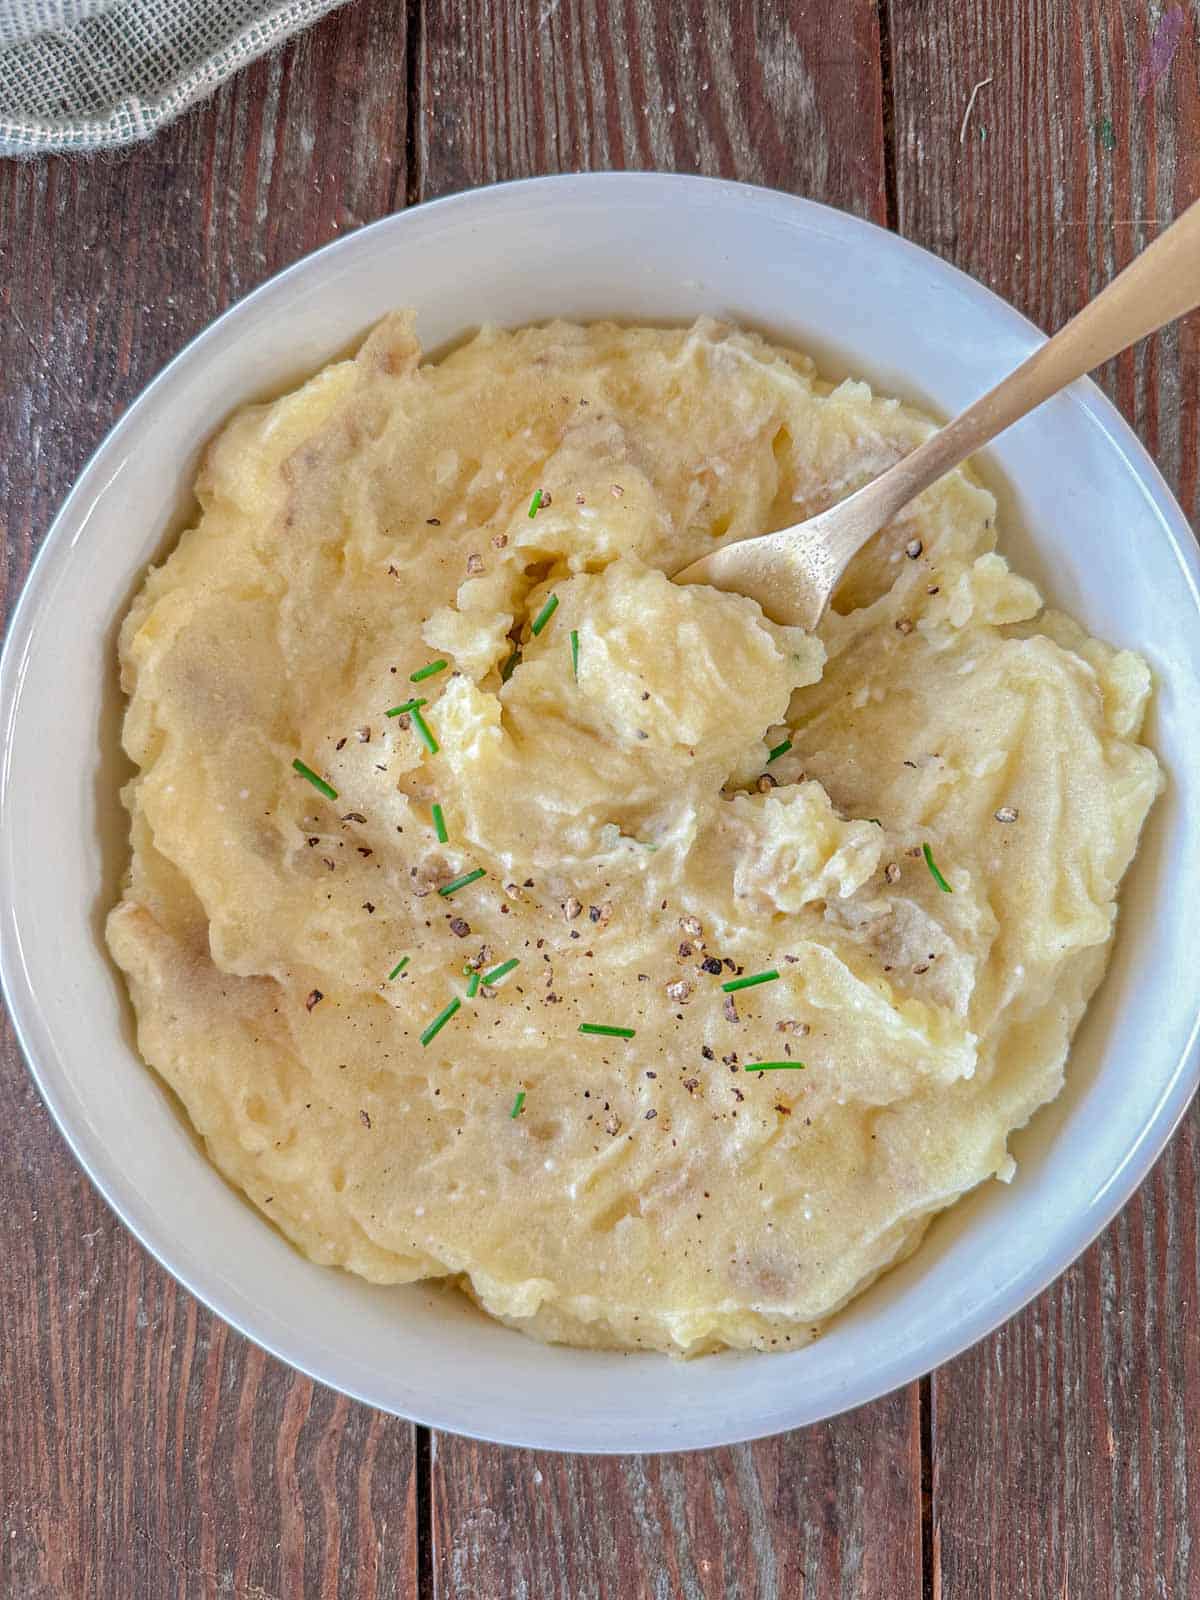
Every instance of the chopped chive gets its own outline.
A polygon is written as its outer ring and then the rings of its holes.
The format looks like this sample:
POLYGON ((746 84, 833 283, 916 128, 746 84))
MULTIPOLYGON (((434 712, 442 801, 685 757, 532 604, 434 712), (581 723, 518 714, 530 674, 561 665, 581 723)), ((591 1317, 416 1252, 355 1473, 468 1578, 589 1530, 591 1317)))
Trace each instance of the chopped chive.
POLYGON ((744 1072, 775 1070, 805 1070, 807 1065, 803 1062, 793 1061, 775 1061, 771 1062, 759 1062, 747 1063, 744 1068, 744 1072))
POLYGON ((338 791, 297 757, 292 763, 294 770, 312 784, 320 792, 329 799, 334 800, 338 799, 338 791))
POLYGON ((938 886, 943 892, 950 893, 954 892, 934 861, 930 845, 926 842, 922 847, 924 858, 931 874, 938 886))
POLYGON ((722 984, 722 990, 726 992, 733 992, 776 980, 781 976, 775 968, 755 974, 730 980, 722 984))
POLYGON ((480 973, 476 970, 472 970, 469 975, 466 992, 468 998, 472 999, 476 997, 480 984, 480 973))
POLYGON ((437 1034, 453 1016, 461 1006, 461 999, 456 996, 447 1005, 443 1010, 425 1029, 420 1036, 420 1042, 423 1046, 427 1046, 437 1034))
POLYGON ((429 752, 435 755, 439 752, 439 745, 432 731, 426 722, 419 709, 414 708, 411 713, 412 723, 419 736, 429 752))
POLYGON ((525 1101, 526 1097, 525 1091, 519 1091, 516 1095, 512 1109, 509 1116, 514 1119, 518 1116, 521 1111, 525 1101))
POLYGON ((574 629, 570 631, 570 645, 573 675, 576 681, 578 681, 579 647, 579 637, 578 630, 574 629))
POLYGON ((624 1027, 586 1023, 580 1023, 578 1031, 583 1034, 614 1037, 627 1039, 635 1036, 636 1030, 624 1027))
POLYGON ((531 632, 533 636, 539 635, 551 618, 559 603, 557 595, 552 593, 547 599, 541 610, 531 624, 531 632))
POLYGON ((417 683, 435 675, 446 669, 449 662, 445 659, 440 658, 418 669, 409 675, 410 682, 417 683))
POLYGON ((528 513, 529 518, 533 519, 536 515, 541 505, 544 491, 540 488, 533 493, 528 513))
POLYGON ((410 958, 406 954, 397 964, 388 975, 388 981, 394 980, 404 969, 408 964, 410 958))
POLYGON ((792 749, 792 740, 786 739, 770 750, 767 759, 767 766, 792 749))
POLYGON ((385 712, 385 716, 389 718, 397 717, 402 714, 415 712, 428 703, 426 698, 415 698, 389 709, 385 712))
POLYGON ((507 683, 521 658, 519 649, 514 647, 510 655, 500 668, 501 683, 507 683))
POLYGON ((442 806, 438 803, 433 803, 431 807, 431 814, 435 829, 437 840, 442 843, 448 842, 448 836, 442 806))
POLYGON ((518 958, 511 958, 485 974, 482 981, 486 985, 491 986, 497 982, 520 964, 518 958))
POLYGON ((439 896, 448 897, 486 875, 485 869, 477 868, 454 879, 446 885, 441 886, 438 890, 439 896))

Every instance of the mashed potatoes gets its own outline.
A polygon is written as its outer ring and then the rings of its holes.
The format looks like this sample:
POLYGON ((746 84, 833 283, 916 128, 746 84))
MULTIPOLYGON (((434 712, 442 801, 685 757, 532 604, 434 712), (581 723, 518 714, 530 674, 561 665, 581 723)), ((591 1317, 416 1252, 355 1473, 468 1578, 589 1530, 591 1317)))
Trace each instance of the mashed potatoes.
POLYGON ((555 325, 509 333, 489 329, 436 365, 421 365, 408 319, 398 316, 292 396, 238 414, 212 446, 198 484, 202 516, 139 593, 121 633, 133 854, 127 885, 107 935, 132 992, 143 1055, 178 1094, 216 1164, 305 1254, 385 1283, 450 1276, 494 1315, 546 1339, 683 1352, 792 1346, 917 1243, 931 1216, 984 1178, 1011 1175, 1007 1136, 1060 1089, 1070 1037, 1106 964, 1121 878, 1160 782, 1155 758, 1136 742, 1151 681, 1143 661, 1090 639, 996 555, 993 498, 962 472, 925 494, 856 561, 817 637, 770 623, 753 602, 667 578, 715 544, 790 524, 841 497, 925 437, 929 423, 860 383, 821 384, 807 360, 709 321, 681 332, 555 325))

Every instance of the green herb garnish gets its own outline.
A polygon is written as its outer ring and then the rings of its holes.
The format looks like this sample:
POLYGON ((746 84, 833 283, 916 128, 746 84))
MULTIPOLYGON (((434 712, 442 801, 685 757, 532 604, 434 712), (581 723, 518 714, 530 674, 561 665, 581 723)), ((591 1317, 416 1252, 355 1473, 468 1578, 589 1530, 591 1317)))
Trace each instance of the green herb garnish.
POLYGON ((570 631, 570 645, 573 675, 576 681, 578 681, 579 647, 579 637, 578 630, 574 629, 570 631))
POLYGON ((450 897, 458 891, 486 875, 485 869, 477 868, 454 879, 446 885, 441 886, 438 890, 439 896, 450 897))
POLYGON ((922 845, 923 855, 930 872, 938 886, 943 892, 950 893, 954 892, 951 886, 946 880, 934 860, 930 846, 927 842, 922 845))
POLYGON ((624 1027, 587 1023, 580 1023, 578 1031, 583 1034, 614 1037, 628 1039, 635 1036, 636 1030, 624 1027))
POLYGON ((514 646, 513 650, 500 669, 501 683, 507 683, 521 658, 519 649, 514 646))
POLYGON ((411 713, 412 724, 430 754, 436 755, 439 751, 439 745, 434 735, 422 715, 419 709, 414 708, 411 713))
POLYGON ((770 1062, 757 1062, 744 1064, 744 1072, 775 1070, 805 1070, 807 1065, 803 1062, 787 1061, 774 1061, 770 1062))
POLYGON ((512 1109, 509 1116, 514 1119, 519 1115, 525 1102, 526 1096, 525 1091, 519 1091, 516 1095, 512 1109))
POLYGON ((410 674, 410 682, 417 683, 435 675, 446 669, 449 661, 440 658, 429 663, 410 674))
POLYGON ((792 749, 792 740, 786 739, 769 751, 766 764, 769 765, 777 759, 792 749))
POLYGON ((480 986, 480 973, 476 970, 471 970, 468 977, 467 990, 466 989, 467 998, 472 999, 476 997, 480 986))
POLYGON ((536 515, 541 505, 544 491, 540 488, 533 493, 528 513, 529 518, 533 519, 536 515))
POLYGON ((435 829, 437 840, 442 843, 448 842, 448 836, 442 806, 438 803, 433 803, 431 807, 431 814, 435 829))
POLYGON ((408 964, 410 959, 406 954, 397 964, 388 975, 388 981, 394 980, 404 969, 408 964))
POLYGON ((428 704, 428 700, 424 698, 415 698, 387 710, 384 715, 390 719, 404 714, 417 712, 419 708, 428 704))
POLYGON ((557 595, 552 593, 547 599, 541 610, 531 624, 531 632, 534 637, 538 636, 548 623, 559 603, 557 595))
POLYGON ((452 999, 438 1016, 432 1020, 419 1037, 422 1047, 427 1046, 453 1016, 461 1006, 461 999, 456 996, 452 999))
POLYGON ((297 757, 292 763, 294 770, 312 784, 320 792, 329 799, 334 800, 338 799, 338 791, 297 757))
POLYGON ((722 984, 722 990, 726 992, 733 992, 776 980, 781 976, 777 970, 771 969, 760 973, 730 980, 722 984))
POLYGON ((483 978, 483 983, 488 986, 493 985, 519 965, 519 958, 511 958, 485 974, 483 978))

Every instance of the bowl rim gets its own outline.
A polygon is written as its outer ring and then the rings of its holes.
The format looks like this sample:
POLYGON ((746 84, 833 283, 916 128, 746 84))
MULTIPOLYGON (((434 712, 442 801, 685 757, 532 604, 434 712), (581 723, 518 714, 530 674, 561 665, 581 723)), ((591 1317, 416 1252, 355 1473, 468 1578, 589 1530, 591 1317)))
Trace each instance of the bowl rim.
MULTIPOLYGON (((1033 322, 971 275, 916 244, 865 218, 790 192, 718 178, 646 170, 544 175, 466 189, 382 217, 303 255, 228 307, 184 344, 123 411, 79 471, 36 552, 9 619, 0 657, 0 849, 5 847, 9 755, 28 645, 56 572, 86 533, 87 515, 72 536, 71 525, 79 509, 103 489, 106 464, 174 376, 198 357, 219 331, 284 292, 320 258, 363 248, 426 222, 431 213, 443 214, 533 191, 646 190, 662 186, 708 198, 788 210, 830 232, 908 254, 1007 321, 1034 349, 1046 336, 1033 322)), ((998 1315, 991 1300, 956 1322, 940 1339, 884 1363, 875 1382, 846 1407, 833 1396, 784 1427, 804 1426, 868 1404, 936 1369, 1006 1323, 1069 1268, 1112 1220, 1151 1170, 1186 1111, 1200 1081, 1200 1002, 1184 1047, 1151 1114, 1104 1192, 1073 1228, 1065 1228, 1054 1259, 1041 1258, 1007 1286, 998 1315)), ((119 1220, 177 1283, 239 1333, 298 1372, 379 1410, 390 1408, 314 1360, 289 1351, 287 1339, 256 1328, 232 1306, 232 1292, 223 1278, 200 1265, 191 1270, 173 1265, 174 1243, 160 1234, 156 1216, 122 1195, 122 1177, 88 1152, 86 1135, 41 1063, 54 1053, 23 958, 13 899, 0 899, 0 984, 17 1041, 38 1091, 74 1158, 119 1220)), ((1072 386, 1070 392, 1134 475, 1161 519, 1161 526, 1200 613, 1200 554, 1189 522, 1148 451, 1112 403, 1089 377, 1072 386)), ((436 1403, 393 1414, 419 1424, 501 1444, 589 1454, 621 1453, 631 1447, 604 1443, 568 1446, 495 1431, 477 1431, 436 1403)), ((741 1432, 736 1426, 722 1437, 636 1445, 640 1453, 706 1448, 773 1435, 777 1428, 741 1432)))

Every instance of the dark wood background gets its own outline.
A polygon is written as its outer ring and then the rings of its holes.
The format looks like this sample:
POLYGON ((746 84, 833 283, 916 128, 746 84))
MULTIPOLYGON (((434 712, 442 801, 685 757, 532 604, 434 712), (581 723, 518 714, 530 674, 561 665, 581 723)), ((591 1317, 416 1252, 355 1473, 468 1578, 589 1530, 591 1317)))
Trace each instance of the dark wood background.
MULTIPOLYGON (((1199 1594, 1200 1295, 1196 1218, 1200 1117, 1194 1109, 1141 1193, 1075 1268, 999 1333, 928 1379, 843 1419, 757 1445, 684 1456, 600 1460, 520 1453, 426 1432, 334 1396, 261 1354, 180 1292, 113 1219, 64 1151, 6 1030, 0 1050, 0 1590, 4 1600, 164 1600, 169 1597, 539 1600, 1062 1597, 1168 1600, 1199 1594)), ((104 158, 0 162, 0 589, 6 616, 55 508, 94 445, 167 357, 232 301, 305 252, 394 209, 461 187, 546 171, 642 166, 722 174, 812 195, 889 225, 975 274, 1044 325, 1056 325, 1200 191, 1200 0, 559 0, 353 0, 317 28, 246 72, 152 143, 104 158)), ((1195 520, 1200 498, 1200 318, 1114 362, 1103 378, 1195 520)))

